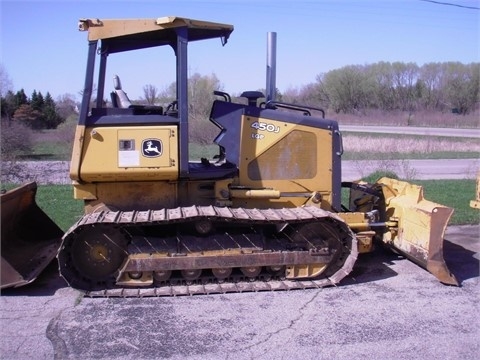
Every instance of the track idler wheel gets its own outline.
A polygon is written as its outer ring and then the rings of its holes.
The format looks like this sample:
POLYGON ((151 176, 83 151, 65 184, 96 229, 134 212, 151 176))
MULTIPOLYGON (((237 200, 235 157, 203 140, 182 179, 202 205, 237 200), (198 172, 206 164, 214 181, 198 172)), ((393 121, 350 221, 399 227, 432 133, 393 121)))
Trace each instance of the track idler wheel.
POLYGON ((345 223, 331 219, 321 221, 307 224, 297 227, 291 236, 291 241, 295 248, 301 248, 308 251, 313 254, 325 255, 331 254, 334 256, 330 262, 305 265, 296 265, 290 270, 290 274, 286 278, 322 278, 329 277, 337 272, 343 267, 346 260, 351 251, 356 251, 355 246, 351 244, 354 236, 348 228, 345 223))
POLYGON ((128 254, 126 248, 128 241, 126 237, 117 229, 99 227, 91 227, 81 230, 77 233, 72 233, 65 239, 58 256, 60 272, 67 282, 73 287, 84 290, 91 290, 114 287, 119 269, 124 262, 128 254))

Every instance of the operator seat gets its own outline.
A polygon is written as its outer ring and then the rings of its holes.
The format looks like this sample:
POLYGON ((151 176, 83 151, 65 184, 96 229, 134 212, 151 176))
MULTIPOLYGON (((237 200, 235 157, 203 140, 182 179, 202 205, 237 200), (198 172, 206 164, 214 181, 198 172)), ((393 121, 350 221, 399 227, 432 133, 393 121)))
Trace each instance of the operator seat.
POLYGON ((118 75, 114 75, 113 79, 115 91, 111 93, 112 101, 114 107, 123 108, 129 108, 132 104, 129 99, 127 95, 122 89, 120 79, 118 75))

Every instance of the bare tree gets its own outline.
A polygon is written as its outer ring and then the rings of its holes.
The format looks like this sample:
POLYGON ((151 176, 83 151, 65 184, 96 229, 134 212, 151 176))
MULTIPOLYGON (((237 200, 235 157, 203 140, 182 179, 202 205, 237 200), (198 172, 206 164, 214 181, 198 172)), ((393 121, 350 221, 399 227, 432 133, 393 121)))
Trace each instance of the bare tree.
POLYGON ((444 69, 442 81, 442 92, 444 95, 444 102, 457 112, 464 115, 474 109, 476 103, 480 101, 480 63, 474 63, 466 65, 458 62, 449 62, 444 64, 444 69))
POLYGON ((3 126, 0 133, 1 157, 2 163, 0 169, 0 180, 4 183, 9 182, 24 181, 25 173, 22 165, 18 163, 19 157, 22 154, 31 152, 33 144, 33 131, 19 122, 14 121, 8 126, 3 126))
POLYGON ((143 87, 144 96, 147 103, 148 104, 153 106, 157 98, 158 91, 157 87, 151 84, 148 84, 143 87))
POLYGON ((373 82, 366 71, 364 66, 358 65, 354 66, 353 65, 343 67, 339 69, 330 71, 321 78, 323 88, 328 97, 330 103, 330 107, 337 113, 342 112, 347 113, 360 111, 366 109, 370 102, 373 86, 373 82))
MULTIPOLYGON (((223 90, 223 86, 215 74, 207 75, 202 75, 195 73, 189 77, 188 82, 189 124, 189 135, 192 142, 203 145, 211 143, 215 136, 219 134, 219 129, 215 125, 209 121, 209 116, 212 104, 215 99, 213 94, 214 90, 223 90)), ((160 104, 166 106, 176 99, 176 83, 174 82, 158 93, 157 99, 160 104)))
POLYGON ((428 63, 423 65, 420 69, 420 73, 422 88, 421 98, 422 104, 424 108, 430 110, 435 109, 439 107, 441 103, 440 90, 440 85, 442 73, 442 68, 441 63, 428 63))
POLYGON ((410 111, 414 110, 415 104, 415 83, 417 82, 419 69, 416 63, 412 63, 395 62, 392 64, 393 76, 393 80, 396 92, 396 102, 401 110, 410 111))
POLYGON ((66 93, 62 95, 57 97, 56 104, 57 111, 60 116, 65 119, 67 119, 70 115, 75 114, 77 106, 75 100, 75 96, 72 94, 66 93))
POLYGON ((203 76, 195 72, 189 79, 189 114, 190 128, 189 126, 190 137, 196 142, 202 144, 210 144, 216 135, 218 135, 219 129, 208 120, 212 104, 215 99, 213 94, 214 90, 222 90, 222 86, 215 74, 207 75, 203 76))
POLYGON ((12 81, 9 75, 4 66, 0 62, 0 97, 5 97, 8 92, 9 91, 13 91, 13 88, 12 81))

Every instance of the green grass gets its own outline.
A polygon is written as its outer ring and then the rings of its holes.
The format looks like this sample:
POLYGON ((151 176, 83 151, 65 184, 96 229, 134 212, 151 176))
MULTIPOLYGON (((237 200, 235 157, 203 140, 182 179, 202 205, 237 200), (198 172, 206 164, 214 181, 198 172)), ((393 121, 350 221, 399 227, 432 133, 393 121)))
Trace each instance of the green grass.
POLYGON ((415 183, 424 187, 424 197, 427 199, 452 208, 455 210, 449 224, 455 225, 464 224, 480 224, 480 211, 477 209, 470 208, 469 204, 475 197, 475 188, 476 190, 475 180, 468 180, 465 179, 461 180, 417 180, 415 183))
POLYGON ((54 142, 39 142, 34 144, 32 153, 23 155, 23 158, 31 159, 46 160, 70 160, 70 156, 71 152, 72 144, 58 141, 54 142))
POLYGON ((40 208, 64 231, 65 231, 77 221, 83 214, 83 201, 73 199, 73 187, 70 185, 39 185, 37 191, 36 201, 40 208))

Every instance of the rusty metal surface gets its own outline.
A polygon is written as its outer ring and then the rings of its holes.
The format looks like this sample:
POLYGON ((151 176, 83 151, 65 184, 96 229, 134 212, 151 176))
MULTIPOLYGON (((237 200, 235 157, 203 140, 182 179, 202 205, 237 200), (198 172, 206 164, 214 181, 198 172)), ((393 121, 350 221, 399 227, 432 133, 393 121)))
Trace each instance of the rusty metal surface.
POLYGON ((127 272, 130 271, 154 271, 159 268, 167 270, 197 269, 214 268, 255 266, 257 264, 264 266, 300 264, 305 264, 328 263, 333 259, 333 255, 312 255, 309 251, 297 252, 283 252, 259 253, 241 253, 214 255, 202 255, 200 254, 181 257, 161 256, 156 257, 146 253, 136 257, 129 257, 123 270, 127 272))
POLYGON ((54 258, 60 246, 63 231, 38 207, 35 201, 37 186, 36 182, 31 182, 1 195, 1 274, 0 289, 25 285, 33 281, 54 258))

